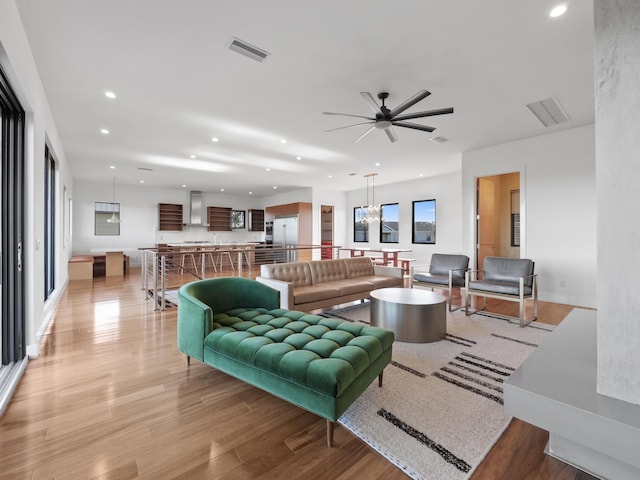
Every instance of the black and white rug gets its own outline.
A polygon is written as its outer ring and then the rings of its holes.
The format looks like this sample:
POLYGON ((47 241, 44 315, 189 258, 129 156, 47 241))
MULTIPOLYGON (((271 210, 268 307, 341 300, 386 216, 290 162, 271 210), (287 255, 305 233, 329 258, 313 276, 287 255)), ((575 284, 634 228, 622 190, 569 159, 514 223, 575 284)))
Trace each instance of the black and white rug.
MULTIPOLYGON (((426 344, 394 342, 392 363, 385 369, 382 389, 374 382, 338 421, 414 479, 462 480, 470 476, 508 425, 511 419, 503 410, 502 384, 508 377, 549 334, 555 327, 535 322, 525 329, 503 320, 476 315, 466 317, 462 311, 447 313, 447 335, 445 340, 426 344)), ((331 311, 327 315, 369 323, 369 303, 331 311)))

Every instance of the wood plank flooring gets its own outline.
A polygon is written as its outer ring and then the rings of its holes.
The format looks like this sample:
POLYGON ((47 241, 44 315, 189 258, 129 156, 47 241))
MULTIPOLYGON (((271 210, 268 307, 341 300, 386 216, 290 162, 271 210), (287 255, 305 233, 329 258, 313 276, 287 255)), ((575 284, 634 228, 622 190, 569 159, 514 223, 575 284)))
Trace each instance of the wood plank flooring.
MULTIPOLYGON (((99 479, 103 480, 158 479, 406 479, 403 473, 340 425, 335 429, 334 448, 325 448, 325 420, 195 361, 187 368, 185 358, 176 348, 176 308, 154 312, 151 300, 144 301, 139 269, 134 268, 121 279, 100 279, 70 282, 41 344, 41 356, 29 362, 25 376, 0 423, 0 480, 45 479, 99 479)), ((471 479, 586 479, 591 477, 541 453, 547 441, 547 433, 515 419, 474 474, 471 479)), ((540 302, 540 321, 557 325, 572 307, 540 302)), ((496 302, 490 307, 509 311, 513 305, 496 302)))

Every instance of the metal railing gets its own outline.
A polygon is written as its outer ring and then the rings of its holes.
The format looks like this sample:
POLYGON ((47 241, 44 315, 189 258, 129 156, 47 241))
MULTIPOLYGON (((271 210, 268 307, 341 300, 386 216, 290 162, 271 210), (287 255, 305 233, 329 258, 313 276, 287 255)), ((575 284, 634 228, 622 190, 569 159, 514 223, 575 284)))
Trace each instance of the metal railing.
MULTIPOLYGON (((313 245, 304 246, 298 245, 278 245, 265 248, 259 248, 243 249, 239 246, 219 247, 207 247, 182 249, 142 249, 142 289, 145 293, 145 300, 153 299, 154 311, 160 310, 165 311, 168 303, 177 305, 177 290, 183 285, 191 281, 207 278, 206 259, 210 255, 212 269, 216 274, 220 273, 215 265, 215 255, 220 255, 224 253, 237 254, 237 262, 234 266, 232 256, 228 257, 228 266, 233 269, 234 276, 243 276, 243 264, 246 263, 250 273, 252 257, 255 264, 292 262, 297 261, 299 250, 334 248, 334 258, 338 258, 338 252, 341 246, 313 245), (186 256, 200 256, 199 269, 195 259, 192 263, 196 270, 185 267, 185 260, 186 256)), ((221 270, 223 266, 222 260, 220 266, 221 270)))

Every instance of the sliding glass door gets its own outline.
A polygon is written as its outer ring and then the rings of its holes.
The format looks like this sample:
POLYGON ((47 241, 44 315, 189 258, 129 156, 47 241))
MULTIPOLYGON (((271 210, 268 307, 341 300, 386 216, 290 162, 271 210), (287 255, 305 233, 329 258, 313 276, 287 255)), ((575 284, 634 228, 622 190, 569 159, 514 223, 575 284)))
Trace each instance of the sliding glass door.
POLYGON ((23 241, 24 233, 24 112, 4 73, 0 67, 0 181, 1 185, 0 204, 2 208, 2 217, 0 221, 0 281, 1 365, 3 369, 25 358, 26 354, 25 340, 24 307, 23 241))

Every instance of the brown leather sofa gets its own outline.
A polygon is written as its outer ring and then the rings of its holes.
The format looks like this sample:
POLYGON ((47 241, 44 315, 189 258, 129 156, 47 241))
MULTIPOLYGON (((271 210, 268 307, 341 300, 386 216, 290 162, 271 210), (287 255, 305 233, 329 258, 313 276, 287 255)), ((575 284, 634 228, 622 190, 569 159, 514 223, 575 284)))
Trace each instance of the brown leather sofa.
POLYGON ((286 263, 261 265, 261 274, 256 280, 280 291, 281 308, 308 312, 317 309, 325 308, 357 300, 368 298, 371 290, 390 287, 402 287, 404 282, 403 270, 399 267, 381 266, 373 265, 369 257, 354 257, 341 259, 286 263))

